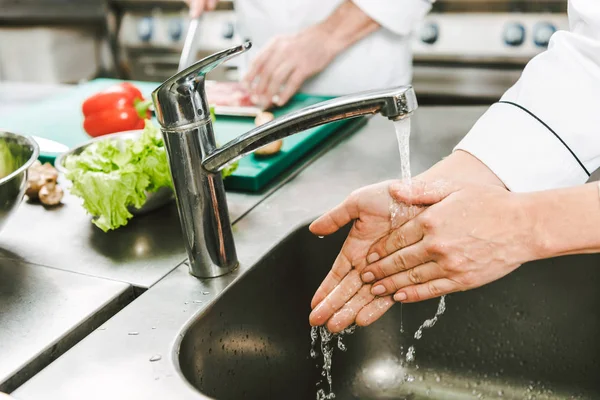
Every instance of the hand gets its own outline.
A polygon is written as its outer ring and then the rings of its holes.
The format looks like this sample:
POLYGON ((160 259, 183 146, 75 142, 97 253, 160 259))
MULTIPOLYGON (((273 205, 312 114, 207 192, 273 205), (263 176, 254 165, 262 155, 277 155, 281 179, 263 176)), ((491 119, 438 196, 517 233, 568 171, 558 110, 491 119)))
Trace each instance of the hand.
POLYGON ((326 31, 320 25, 315 25, 296 34, 278 36, 272 39, 261 51, 254 60, 249 71, 243 79, 244 83, 250 88, 253 102, 266 109, 273 105, 282 106, 295 94, 306 80, 323 70, 334 58, 341 51, 341 47, 334 45, 326 31))
MULTIPOLYGON (((411 193, 404 186, 392 185, 391 191, 394 198, 406 204, 415 204, 431 206, 422 213, 385 237, 380 239, 369 251, 369 259, 379 258, 379 260, 365 268, 362 274, 363 281, 373 284, 371 294, 379 296, 394 294, 394 300, 402 302, 414 302, 432 298, 454 292, 476 288, 505 276, 527 261, 538 258, 532 223, 520 200, 523 195, 515 194, 497 186, 485 185, 460 185, 450 184, 438 187, 425 184, 417 186, 411 193)), ((359 324, 364 312, 370 312, 366 308, 356 317, 359 324)))
MULTIPOLYGON (((354 322, 362 326, 369 325, 383 315, 394 303, 390 294, 378 298, 370 292, 372 286, 368 284, 361 286, 352 280, 350 284, 360 288, 354 296, 340 308, 340 304, 347 296, 342 288, 331 294, 336 286, 336 279, 326 279, 313 299, 313 310, 321 301, 325 300, 323 307, 328 304, 326 314, 320 315, 313 311, 310 318, 312 325, 321 325, 326 322, 331 332, 339 332, 354 322)), ((468 153, 456 151, 413 180, 411 188, 415 194, 426 194, 434 188, 440 192, 445 181, 455 181, 455 177, 461 177, 464 186, 476 184, 496 187, 504 189, 504 185, 486 165, 468 153)), ((366 207, 375 200, 368 198, 360 199, 361 196, 381 196, 382 194, 372 190, 359 190, 342 204, 316 221, 310 228, 317 234, 327 234, 336 231, 335 224, 327 223, 328 217, 346 213, 347 216, 338 217, 337 226, 342 226, 353 217, 349 215, 368 214, 372 211, 366 207), (357 204, 361 204, 361 210, 356 210, 357 204)), ((394 227, 398 227, 408 220, 411 214, 417 215, 423 208, 408 208, 397 203, 403 198, 392 198, 396 193, 403 194, 402 190, 389 191, 389 184, 383 194, 396 209, 413 210, 397 217, 394 227)), ((365 264, 364 258, 375 251, 364 252, 365 243, 348 240, 341 251, 345 252, 347 248, 360 247, 360 251, 353 251, 358 258, 354 264, 361 266, 365 264)), ((396 245, 399 249, 403 244, 401 235, 392 233, 397 230, 390 226, 391 230, 383 235, 387 242, 381 240, 377 242, 392 245, 394 240, 398 240, 396 245)), ((350 278, 354 279, 358 272, 353 272, 351 277, 344 280, 344 268, 349 269, 346 264, 339 269, 337 281, 348 285, 350 278)), ((361 223, 361 232, 370 230, 367 224, 361 223)), ((339 256, 335 266, 340 265, 339 256)), ((385 210, 380 217, 384 219, 385 210)), ((371 256, 370 261, 377 261, 371 256)), ((369 221, 361 218, 364 223, 369 221)))
POLYGON ((190 10, 190 15, 192 18, 196 18, 200 16, 204 11, 211 11, 215 9, 218 2, 218 0, 185 0, 189 4, 190 10))
MULTIPOLYGON (((310 316, 310 323, 315 326, 327 323, 329 330, 333 332, 339 332, 351 324, 362 307, 371 302, 376 297, 370 293, 371 285, 364 285, 359 274, 367 265, 367 255, 371 246, 381 238, 387 236, 393 228, 399 226, 423 210, 419 208, 399 205, 392 199, 389 188, 394 181, 388 181, 363 188, 353 193, 342 203, 312 223, 309 230, 316 235, 330 235, 354 220, 354 224, 331 270, 316 292, 311 303, 313 310, 310 316)), ((382 314, 394 303, 390 295, 384 299, 378 299, 374 302, 377 307, 377 315, 382 314)))

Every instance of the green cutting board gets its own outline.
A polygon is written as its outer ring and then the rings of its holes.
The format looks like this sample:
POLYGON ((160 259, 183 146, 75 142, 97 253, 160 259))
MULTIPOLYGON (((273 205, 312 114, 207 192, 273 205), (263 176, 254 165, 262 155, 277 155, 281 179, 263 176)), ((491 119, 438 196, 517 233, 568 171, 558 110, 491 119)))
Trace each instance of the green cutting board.
MULTIPOLYGON (((17 133, 37 136, 58 142, 72 148, 91 139, 83 129, 83 118, 81 106, 85 99, 111 85, 122 81, 111 79, 96 79, 77 86, 62 95, 26 106, 8 115, 0 115, 0 129, 17 133)), ((270 157, 257 157, 250 155, 240 160, 239 166, 232 176, 224 180, 227 189, 247 191, 259 191, 288 168, 292 167, 297 161, 349 121, 345 120, 324 125, 286 138, 280 152, 270 157)), ((244 117, 217 116, 214 128, 217 142, 222 145, 248 131, 254 127, 254 118, 244 117)), ((275 117, 328 99, 329 97, 310 96, 298 93, 287 105, 274 111, 275 117)), ((156 83, 133 81, 146 97, 160 84, 156 83)), ((41 154, 42 161, 53 161, 54 154, 41 154)))

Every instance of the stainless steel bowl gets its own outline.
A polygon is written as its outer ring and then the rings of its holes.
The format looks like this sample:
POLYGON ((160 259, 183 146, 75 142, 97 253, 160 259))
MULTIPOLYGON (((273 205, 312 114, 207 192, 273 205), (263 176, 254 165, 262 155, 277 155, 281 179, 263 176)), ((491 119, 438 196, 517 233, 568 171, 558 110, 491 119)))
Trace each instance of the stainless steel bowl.
MULTIPOLYGON (((114 140, 123 141, 129 139, 136 139, 140 137, 143 131, 141 130, 132 130, 106 135, 92 139, 87 142, 59 155, 55 161, 55 168, 63 174, 67 172, 64 162, 69 155, 77 155, 84 151, 89 146, 99 141, 114 140)), ((146 192, 147 199, 143 206, 138 209, 132 206, 127 209, 134 215, 141 215, 154 210, 170 202, 174 199, 174 193, 170 188, 164 187, 155 192, 146 192)))
POLYGON ((33 138, 12 133, 0 131, 0 231, 8 220, 11 214, 17 209, 18 205, 22 202, 27 185, 27 170, 39 156, 39 147, 33 138))

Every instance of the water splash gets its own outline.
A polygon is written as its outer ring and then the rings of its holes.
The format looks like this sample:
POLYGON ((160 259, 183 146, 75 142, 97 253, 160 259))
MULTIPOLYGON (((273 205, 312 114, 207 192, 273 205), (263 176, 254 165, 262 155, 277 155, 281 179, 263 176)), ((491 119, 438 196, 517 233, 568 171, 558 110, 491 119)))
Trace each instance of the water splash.
POLYGON ((415 348, 414 346, 410 346, 407 351, 406 356, 406 361, 407 363, 411 363, 415 358, 415 348))
POLYGON ((438 320, 439 317, 445 312, 446 308, 445 300, 445 296, 442 296, 440 299, 437 310, 433 318, 425 320, 415 333, 414 338, 418 340, 421 339, 424 329, 428 329, 434 326, 438 320))
MULTIPOLYGON (((312 358, 317 358, 318 354, 316 350, 316 344, 319 337, 320 337, 321 341, 320 351, 323 356, 323 363, 321 375, 326 378, 328 386, 328 392, 323 388, 318 389, 316 396, 317 400, 330 400, 335 398, 332 385, 332 373, 331 375, 333 354, 335 346, 331 344, 334 339, 337 339, 337 346, 339 350, 346 351, 346 347, 342 340, 343 336, 354 333, 356 326, 354 325, 336 334, 332 334, 325 326, 315 327, 311 327, 311 350, 310 354, 312 358)), ((319 386, 320 382, 316 384, 319 386)))

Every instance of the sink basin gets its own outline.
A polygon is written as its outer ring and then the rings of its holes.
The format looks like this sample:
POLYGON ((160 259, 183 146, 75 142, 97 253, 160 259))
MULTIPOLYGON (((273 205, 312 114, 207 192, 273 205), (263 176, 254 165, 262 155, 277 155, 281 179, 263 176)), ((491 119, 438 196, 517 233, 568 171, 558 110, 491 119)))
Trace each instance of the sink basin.
MULTIPOLYGON (((448 309, 433 328, 424 331, 421 341, 412 337, 421 323, 435 314, 438 300, 393 307, 380 321, 343 338, 348 351, 334 350, 332 374, 334 391, 337 399, 543 399, 600 399, 600 272, 598 255, 564 257, 526 264, 504 279, 477 290, 449 295, 446 299, 448 309), (404 355, 411 344, 416 348, 416 361, 406 364, 404 355)), ((343 242, 346 231, 324 239, 315 238, 303 226, 281 243, 226 291, 185 330, 178 356, 181 370, 186 379, 205 397, 220 399, 315 399, 323 358, 310 359, 309 302, 316 288, 328 270, 343 242)))

